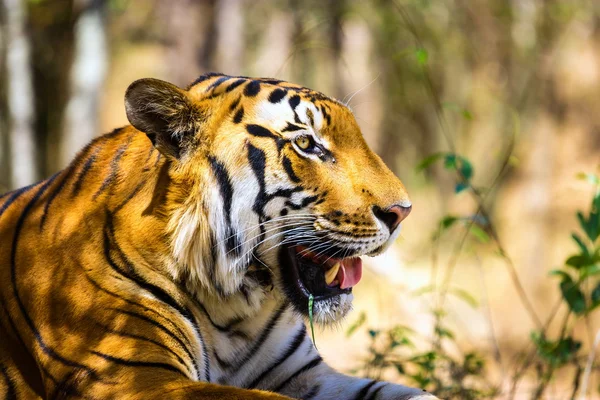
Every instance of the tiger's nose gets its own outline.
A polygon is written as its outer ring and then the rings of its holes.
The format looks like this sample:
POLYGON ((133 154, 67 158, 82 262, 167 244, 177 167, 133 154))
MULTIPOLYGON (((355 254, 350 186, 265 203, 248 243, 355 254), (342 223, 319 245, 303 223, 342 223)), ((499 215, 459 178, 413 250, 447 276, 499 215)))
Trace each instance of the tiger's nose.
POLYGON ((384 210, 377 206, 373 206, 373 212, 376 217, 388 227, 390 232, 393 232, 404 219, 408 216, 412 209, 412 204, 404 205, 396 204, 384 210))

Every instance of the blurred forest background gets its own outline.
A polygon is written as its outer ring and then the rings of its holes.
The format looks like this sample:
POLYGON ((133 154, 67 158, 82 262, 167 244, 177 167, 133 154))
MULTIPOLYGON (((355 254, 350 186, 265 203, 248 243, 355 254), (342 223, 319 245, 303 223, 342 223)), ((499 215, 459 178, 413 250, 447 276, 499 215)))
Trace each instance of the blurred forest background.
POLYGON ((386 255, 366 260, 365 280, 355 290, 357 311, 337 329, 317 331, 316 341, 326 360, 344 372, 380 377, 433 390, 444 398, 561 399, 600 398, 600 365, 595 360, 594 343, 600 324, 594 309, 600 303, 598 234, 600 201, 597 177, 600 154, 600 2, 596 0, 304 0, 0 0, 0 193, 33 182, 64 168, 77 151, 92 138, 127 123, 122 99, 127 86, 137 78, 156 77, 184 86, 206 71, 279 78, 303 84, 349 103, 370 145, 403 180, 413 200, 414 211, 404 224, 402 238, 386 255))

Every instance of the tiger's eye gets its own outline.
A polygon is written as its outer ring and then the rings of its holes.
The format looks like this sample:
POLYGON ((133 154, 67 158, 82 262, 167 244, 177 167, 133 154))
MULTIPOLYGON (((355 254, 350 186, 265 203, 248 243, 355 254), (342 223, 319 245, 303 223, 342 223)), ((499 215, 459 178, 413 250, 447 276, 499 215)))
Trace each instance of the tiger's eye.
POLYGON ((303 150, 305 150, 309 148, 310 146, 310 139, 306 136, 300 136, 295 139, 295 144, 296 142, 297 146, 303 150))

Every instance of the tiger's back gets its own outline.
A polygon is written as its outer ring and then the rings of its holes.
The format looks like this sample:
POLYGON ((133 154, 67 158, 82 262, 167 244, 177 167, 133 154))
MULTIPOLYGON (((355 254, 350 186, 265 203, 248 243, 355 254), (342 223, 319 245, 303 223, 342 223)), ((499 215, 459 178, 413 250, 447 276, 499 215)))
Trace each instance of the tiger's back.
MULTIPOLYGON (((170 308, 155 304, 137 293, 139 282, 153 285, 180 301, 182 297, 173 283, 159 276, 142 277, 128 269, 129 257, 143 256, 144 248, 137 254, 128 250, 114 250, 118 239, 113 224, 115 213, 127 213, 131 202, 136 209, 143 203, 148 211, 139 223, 137 235, 151 235, 153 225, 164 218, 159 208, 145 200, 152 198, 160 169, 161 157, 143 134, 131 128, 123 128, 96 140, 83 150, 68 168, 48 179, 30 187, 5 194, 0 205, 0 236, 3 240, 0 249, 2 293, 1 326, 4 345, 1 353, 3 370, 9 391, 30 387, 41 397, 55 397, 58 391, 69 393, 72 384, 100 375, 97 365, 102 364, 101 356, 89 350, 127 345, 127 337, 119 334, 115 326, 128 326, 127 315, 110 310, 121 310, 150 320, 144 330, 146 340, 135 344, 141 353, 155 352, 151 347, 170 336, 151 324, 163 327, 170 318, 176 321, 176 316, 170 315, 170 308), (79 368, 78 376, 67 378, 73 366, 79 368), (137 172, 133 183, 131 175, 123 172, 134 168, 137 172), (43 369, 46 362, 53 365, 52 371, 43 369), (107 338, 106 331, 115 331, 115 335, 107 338), (22 360, 28 362, 22 366, 14 362, 22 360), (15 383, 27 379, 27 386, 15 383), (28 354, 32 349, 36 363, 28 354), (44 387, 54 389, 45 393, 44 387), (106 201, 98 201, 103 195, 106 201)), ((175 326, 177 334, 191 342, 193 335, 183 326, 175 326)), ((172 350, 172 356, 184 365, 181 350, 172 350)), ((151 246, 160 242, 151 236, 144 240, 151 246)), ((142 336, 134 328, 129 336, 142 336)))

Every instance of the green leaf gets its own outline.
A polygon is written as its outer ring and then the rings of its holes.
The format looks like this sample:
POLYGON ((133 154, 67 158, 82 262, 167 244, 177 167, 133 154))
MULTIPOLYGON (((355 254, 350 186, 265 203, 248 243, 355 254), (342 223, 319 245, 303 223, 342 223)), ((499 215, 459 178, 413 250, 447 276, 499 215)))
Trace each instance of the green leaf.
POLYGON ((454 223, 460 219, 461 218, 454 216, 450 215, 446 215, 442 220, 440 224, 442 229, 445 229, 443 230, 450 228, 454 223))
POLYGON ((454 334, 449 330, 440 326, 436 326, 435 331, 436 334, 440 337, 446 337, 450 339, 454 339, 454 334))
POLYGON ((580 236, 573 232, 571 236, 578 246, 583 254, 589 255, 589 251, 587 248, 587 247, 583 241, 580 236))
POLYGON ((600 234, 600 192, 594 196, 588 221, 589 236, 592 242, 596 240, 600 234))
POLYGON ((435 153, 427 157, 420 162, 416 167, 416 171, 418 172, 422 171, 430 166, 445 156, 446 153, 438 152, 440 153, 435 153))
POLYGON ((575 341, 570 336, 557 341, 548 340, 542 333, 536 331, 531 333, 531 338, 537 349, 538 354, 555 366, 559 366, 563 365, 575 357, 581 346, 581 342, 575 341))
POLYGON ((591 294, 591 299, 594 306, 600 304, 600 281, 593 290, 591 294))
POLYGON ((424 65, 427 63, 428 59, 428 55, 427 51, 423 48, 420 48, 415 51, 416 58, 419 65, 424 65))
POLYGON ((316 344, 314 332, 313 308, 314 298, 312 294, 309 295, 308 305, 309 319, 312 337, 313 346, 314 346, 316 350, 316 344))
POLYGON ((397 362, 393 364, 400 375, 405 375, 406 372, 404 367, 401 363, 397 362))
POLYGON ((464 301, 472 307, 477 308, 479 304, 477 300, 469 293, 465 290, 460 288, 450 288, 450 293, 451 293, 459 298, 464 301))
POLYGON ((569 277, 568 279, 564 278, 560 284, 560 287, 563 297, 569 306, 572 311, 577 314, 583 314, 586 310, 586 303, 584 295, 577 284, 569 277))
POLYGON ((347 337, 351 336, 354 332, 366 322, 367 318, 366 314, 364 311, 359 314, 358 318, 348 329, 346 333, 347 337))
POLYGON ((560 276, 564 280, 566 279, 572 281, 572 279, 570 275, 566 272, 562 270, 553 270, 548 274, 551 275, 560 276))
POLYGON ((485 365, 485 359, 476 353, 471 352, 466 354, 465 353, 463 364, 464 370, 469 374, 473 375, 477 375, 481 373, 485 365))
POLYGON ((594 174, 579 172, 576 176, 579 180, 584 180, 594 185, 600 185, 600 180, 598 176, 594 174))
POLYGON ((595 288, 592 290, 591 295, 591 304, 587 311, 588 313, 592 311, 599 306, 600 306, 600 282, 598 282, 595 288))
POLYGON ((490 239, 489 235, 480 227, 476 225, 471 225, 470 232, 473 236, 474 236, 482 243, 487 243, 491 240, 490 239))
POLYGON ((460 162, 459 171, 462 177, 467 181, 468 181, 472 178, 473 174, 473 169, 472 165, 469 160, 463 157, 460 157, 459 160, 460 162))
POLYGON ((471 186, 467 183, 460 182, 455 185, 455 193, 457 194, 469 188, 471 186))
POLYGON ((594 276, 600 274, 600 265, 596 264, 586 266, 582 267, 579 271, 581 280, 583 280, 591 276, 594 276))
POLYGON ((577 269, 587 265, 590 265, 592 262, 589 256, 583 255, 576 255, 569 257, 565 262, 565 264, 573 267, 578 268, 577 269))
POLYGON ((457 163, 456 164, 457 159, 456 155, 451 153, 447 153, 445 156, 444 161, 444 167, 445 169, 454 170, 456 169, 457 163))
POLYGON ((558 342, 555 349, 554 354, 556 358, 556 363, 560 365, 565 364, 569 360, 575 357, 576 353, 578 352, 581 347, 581 342, 573 340, 571 337, 568 337, 563 339, 558 342))
POLYGON ((593 241, 593 239, 591 239, 591 233, 588 227, 588 222, 583 215, 581 211, 578 211, 577 213, 577 217, 579 221, 581 227, 590 239, 593 241))
POLYGON ((470 121, 473 119, 471 112, 465 109, 465 110, 462 111, 462 117, 470 121))

